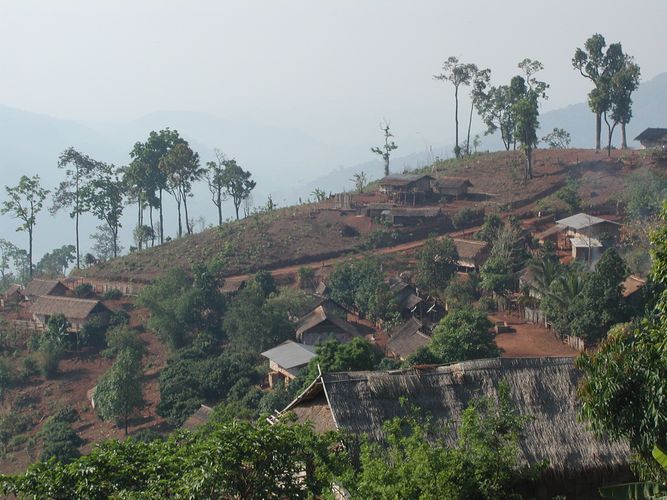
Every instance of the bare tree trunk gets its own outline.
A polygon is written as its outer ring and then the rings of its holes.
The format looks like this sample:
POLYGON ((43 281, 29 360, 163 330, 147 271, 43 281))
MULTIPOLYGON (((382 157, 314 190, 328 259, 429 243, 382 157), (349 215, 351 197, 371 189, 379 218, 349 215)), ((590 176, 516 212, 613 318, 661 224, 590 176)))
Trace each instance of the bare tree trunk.
POLYGON ((470 141, 471 127, 472 119, 473 115, 474 105, 472 102, 470 111, 466 143, 466 156, 470 156, 470 141))
POLYGON ((183 203, 184 207, 185 219, 186 230, 187 234, 192 234, 192 228, 190 224, 188 213, 187 200, 187 195, 184 193, 182 193, 183 197, 183 203))
POLYGON ((163 217, 163 205, 162 188, 160 188, 159 191, 159 218, 160 240, 160 244, 164 243, 163 217))
POLYGON ((234 199, 234 203, 236 216, 236 220, 239 220, 239 211, 241 200, 238 200, 234 199))
POLYGON ((622 122, 621 123, 621 148, 625 150, 626 149, 628 149, 627 143, 626 128, 626 123, 622 122))
MULTIPOLYGON (((79 229, 79 215, 78 202, 77 200, 77 205, 75 219, 76 244, 76 266, 78 270, 80 267, 80 256, 79 229)), ((77 194, 77 199, 78 197, 78 192, 77 194)))
POLYGON ((384 171, 386 177, 387 176, 389 175, 389 159, 387 156, 385 159, 385 169, 384 167, 385 173, 384 171))
POLYGON ((181 202, 177 198, 176 203, 177 201, 178 221, 178 238, 182 238, 182 227, 181 206, 181 202))
POLYGON ((223 225, 222 224, 222 209, 221 202, 222 204, 221 194, 220 190, 218 190, 217 195, 217 206, 218 212, 219 226, 223 225))
POLYGON ((595 147, 596 151, 600 151, 601 147, 601 126, 602 114, 600 113, 596 113, 596 145, 595 147))
POLYGON ((455 152, 456 158, 460 158, 461 152, 459 145, 459 130, 458 107, 458 86, 455 86, 455 152))
MULTIPOLYGON (((141 194, 137 193, 138 212, 137 219, 137 229, 138 227, 140 232, 143 225, 142 222, 142 211, 141 194)), ((141 250, 143 245, 143 237, 138 238, 138 246, 139 250, 141 250)))
POLYGON ((28 254, 29 262, 29 277, 31 281, 33 277, 33 238, 33 236, 32 227, 29 227, 28 231, 29 237, 29 250, 28 254))
MULTIPOLYGON (((153 210, 151 205, 149 212, 149 217, 151 229, 151 247, 155 247, 155 233, 153 219, 153 210)), ((142 217, 142 225, 143 223, 143 215, 142 217)))

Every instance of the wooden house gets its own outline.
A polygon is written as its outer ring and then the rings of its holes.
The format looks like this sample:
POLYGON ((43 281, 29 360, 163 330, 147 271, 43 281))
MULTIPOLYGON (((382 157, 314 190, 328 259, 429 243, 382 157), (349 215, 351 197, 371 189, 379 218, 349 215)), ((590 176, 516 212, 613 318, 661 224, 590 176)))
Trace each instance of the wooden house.
POLYGON ((34 300, 39 297, 44 296, 66 296, 70 289, 61 282, 57 280, 52 280, 32 279, 26 286, 23 292, 24 296, 30 300, 34 300))
POLYGON ((421 207, 417 208, 403 207, 397 207, 381 211, 381 219, 393 225, 402 226, 411 226, 420 224, 429 220, 431 220, 441 215, 441 209, 438 207, 421 207))
POLYGON ((439 195, 448 197, 449 198, 459 199, 467 197, 468 189, 474 186, 468 178, 456 177, 446 177, 438 177, 435 181, 433 185, 434 192, 438 193, 439 195))
POLYGON ((35 321, 47 326, 49 320, 53 315, 63 314, 70 324, 70 331, 78 332, 85 323, 95 316, 107 317, 110 312, 108 308, 99 300, 92 300, 69 297, 50 296, 46 295, 37 298, 31 306, 30 310, 35 321))
POLYGON ((296 332, 296 337, 299 342, 309 345, 315 345, 331 339, 344 343, 350 341, 356 336, 362 335, 355 326, 346 321, 340 312, 325 303, 317 306, 310 312, 301 318, 298 322, 296 332))
POLYGON ((403 316, 409 316, 413 314, 421 315, 421 307, 423 300, 419 295, 415 287, 397 276, 393 276, 386 279, 385 282, 388 286, 393 299, 396 303, 398 305, 399 311, 403 316))
POLYGON ((424 203, 428 196, 432 191, 431 183, 435 179, 429 175, 423 174, 393 174, 383 178, 379 181, 380 191, 386 193, 392 201, 402 204, 409 204, 414 205, 424 203))
POLYGON ((288 340, 279 345, 260 354, 269 360, 269 370, 268 378, 270 387, 273 388, 276 382, 280 380, 284 381, 286 385, 297 376, 302 369, 307 366, 311 359, 316 358, 315 347, 312 345, 301 344, 288 340))
POLYGON ((643 149, 667 149, 667 128, 647 128, 633 140, 640 142, 643 149))
POLYGON ((460 271, 467 272, 478 271, 488 257, 489 253, 489 246, 487 242, 476 240, 471 240, 454 238, 453 241, 458 253, 458 267, 460 271))
POLYGON ((426 346, 430 341, 430 337, 427 333, 422 322, 412 316, 408 321, 389 332, 389 338, 385 349, 388 356, 396 358, 403 361, 422 347, 426 346))
MULTIPOLYGON (((363 436, 380 443, 384 441, 383 424, 392 418, 406 416, 415 408, 420 409, 438 431, 438 437, 453 445, 457 442, 456 424, 461 421, 462 413, 476 398, 487 397, 495 400, 499 397, 500 385, 506 384, 511 403, 526 419, 517 449, 520 461, 531 465, 546 464, 534 484, 527 485, 521 497, 549 499, 558 495, 576 499, 599 498, 598 489, 601 485, 621 483, 632 479, 630 468, 631 456, 629 444, 624 440, 612 441, 596 435, 580 417, 581 404, 577 396, 577 385, 582 376, 571 358, 496 358, 461 362, 443 366, 413 368, 388 372, 358 372, 324 373, 281 412, 281 416, 292 413, 299 422, 310 422, 317 433, 336 429, 353 436, 363 436)), ((354 446, 353 438, 346 445, 354 446)))

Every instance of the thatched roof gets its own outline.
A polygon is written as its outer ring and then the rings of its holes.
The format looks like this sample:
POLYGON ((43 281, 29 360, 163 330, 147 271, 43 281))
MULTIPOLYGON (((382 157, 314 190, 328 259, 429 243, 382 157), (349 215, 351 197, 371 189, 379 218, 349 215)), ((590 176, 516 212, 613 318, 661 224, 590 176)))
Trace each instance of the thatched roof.
POLYGON ((354 336, 360 335, 359 331, 351 324, 341 318, 326 305, 318 305, 317 307, 300 319, 297 325, 297 338, 301 338, 305 332, 325 322, 331 323, 342 331, 354 336))
POLYGON ((102 312, 108 309, 98 300, 90 300, 66 297, 52 296, 41 296, 35 300, 30 309, 33 314, 40 315, 50 316, 58 314, 62 314, 68 319, 81 320, 86 319, 94 312, 102 312))
POLYGON ((457 250, 460 259, 467 260, 474 260, 488 247, 488 243, 484 241, 470 240, 454 238, 453 241, 457 250))
POLYGON ((192 430, 206 423, 210 418, 213 412, 212 408, 202 404, 198 410, 193 414, 182 424, 182 428, 192 430))
POLYGON ((24 290, 24 295, 30 297, 39 297, 53 294, 55 292, 62 293, 66 291, 67 287, 57 280, 50 280, 32 279, 26 286, 24 290))
POLYGON ((536 233, 536 238, 540 241, 560 233, 566 229, 563 225, 556 224, 545 230, 537 234, 536 233))
POLYGON ((429 175, 425 174, 391 174, 393 175, 386 176, 379 181, 380 186, 406 187, 424 178, 427 178, 431 180, 435 179, 429 175))
POLYGON ((288 340, 275 347, 261 353, 261 355, 276 363, 276 364, 285 369, 295 368, 306 365, 312 359, 316 357, 315 346, 305 345, 288 340))
MULTIPOLYGON (((304 407, 326 399, 330 412, 330 418, 337 428, 355 434, 365 434, 376 440, 383 440, 382 424, 393 417, 406 415, 406 407, 416 406, 433 418, 436 425, 445 429, 448 423, 459 421, 463 410, 477 397, 497 398, 499 383, 504 380, 508 385, 510 398, 521 414, 529 416, 520 445, 521 459, 532 465, 547 459, 549 472, 559 477, 590 470, 609 470, 624 469, 629 465, 630 451, 626 442, 612 442, 596 437, 579 418, 580 403, 575 392, 581 375, 571 358, 497 358, 463 362, 444 366, 388 372, 353 372, 324 374, 306 391, 288 406, 282 413, 294 410, 299 418, 308 419, 310 414, 304 407), (409 405, 400 404, 403 397, 409 405)), ((453 430, 447 438, 453 443, 456 437, 453 430)), ((327 425, 320 414, 320 426, 327 425)))
POLYGON ((634 140, 642 142, 643 141, 655 141, 663 139, 667 139, 667 128, 647 128, 634 139, 634 140))
POLYGON ((468 178, 456 177, 445 176, 437 178, 436 183, 435 182, 437 188, 458 189, 466 187, 472 187, 473 185, 468 178))
POLYGON ((389 287, 390 292, 394 295, 394 298, 401 309, 405 309, 412 310, 424 300, 415 293, 414 287, 404 281, 400 277, 392 276, 384 280, 389 287))
POLYGON ((430 337, 423 333, 423 326, 422 322, 413 317, 389 333, 390 337, 386 346, 386 350, 402 359, 407 358, 421 347, 425 346, 430 341, 430 337))

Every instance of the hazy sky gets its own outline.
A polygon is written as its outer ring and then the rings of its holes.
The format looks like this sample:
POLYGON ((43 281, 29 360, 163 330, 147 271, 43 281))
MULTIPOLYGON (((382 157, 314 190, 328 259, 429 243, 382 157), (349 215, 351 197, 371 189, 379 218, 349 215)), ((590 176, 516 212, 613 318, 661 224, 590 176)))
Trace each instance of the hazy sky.
POLYGON ((546 67, 542 77, 552 85, 546 110, 585 100, 588 84, 569 65, 574 49, 594 32, 600 32, 610 41, 622 41, 625 51, 636 57, 645 80, 667 70, 663 52, 667 46, 667 0, 566 0, 552 1, 528 0, 406 1, 372 0, 215 1, 99 0, 1 0, 0 5, 0 104, 72 119, 93 121, 128 120, 156 110, 194 110, 302 130, 321 140, 336 144, 362 144, 378 136, 378 124, 383 117, 389 118, 396 133, 411 145, 444 143, 451 126, 452 90, 431 78, 450 54, 493 70, 495 83, 504 82, 516 72, 516 63, 525 57, 540 59, 546 67))

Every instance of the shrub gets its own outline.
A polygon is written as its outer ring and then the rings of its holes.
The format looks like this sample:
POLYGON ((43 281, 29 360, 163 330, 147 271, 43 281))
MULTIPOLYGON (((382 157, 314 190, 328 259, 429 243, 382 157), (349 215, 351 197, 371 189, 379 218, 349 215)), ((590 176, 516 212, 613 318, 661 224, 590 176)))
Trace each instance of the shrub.
POLYGON ((92 296, 94 292, 93 286, 89 283, 83 283, 75 287, 74 292, 75 295, 80 298, 87 298, 92 296))
POLYGON ((484 216, 484 208, 476 209, 465 207, 456 212, 452 218, 452 223, 456 229, 462 229, 473 226, 478 223, 481 222, 484 216))
POLYGON ((39 365, 37 361, 33 355, 29 355, 24 358, 22 362, 21 375, 22 380, 26 380, 39 373, 39 365))
POLYGON ((58 373, 58 367, 64 351, 61 343, 54 339, 49 337, 44 337, 39 347, 40 361, 40 373, 46 378, 52 378, 58 373))
POLYGON ((100 346, 104 345, 105 335, 109 325, 109 320, 102 315, 94 315, 83 325, 79 333, 78 337, 80 345, 85 346, 100 346))
POLYGON ((315 270, 309 267, 303 266, 298 269, 299 284, 300 288, 311 288, 314 284, 315 270))
POLYGON ((5 449, 13 437, 25 432, 29 429, 31 422, 30 418, 28 416, 20 414, 11 410, 3 415, 0 415, 0 445, 5 449))
POLYGON ((130 320, 130 316, 126 311, 122 310, 118 310, 111 313, 109 318, 108 327, 114 327, 118 326, 127 325, 130 320))
POLYGON ((43 441, 43 446, 40 460, 46 461, 53 457, 62 463, 67 463, 80 456, 79 447, 83 444, 83 440, 79 437, 68 422, 54 418, 47 420, 40 433, 43 441))
POLYGON ((103 298, 106 300, 118 300, 122 298, 123 294, 120 290, 116 289, 109 289, 103 294, 103 298))

